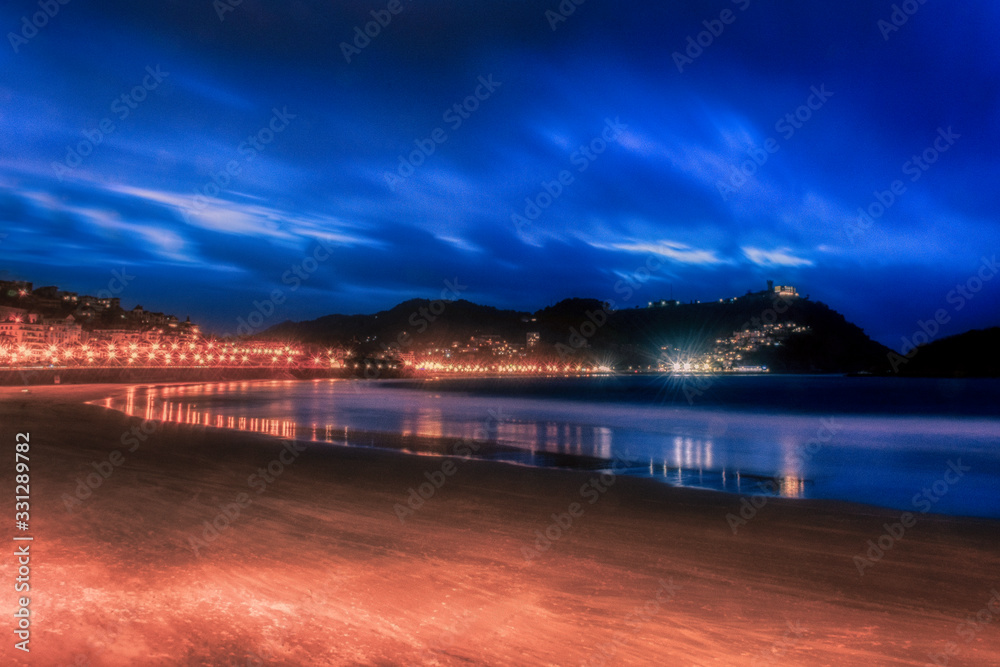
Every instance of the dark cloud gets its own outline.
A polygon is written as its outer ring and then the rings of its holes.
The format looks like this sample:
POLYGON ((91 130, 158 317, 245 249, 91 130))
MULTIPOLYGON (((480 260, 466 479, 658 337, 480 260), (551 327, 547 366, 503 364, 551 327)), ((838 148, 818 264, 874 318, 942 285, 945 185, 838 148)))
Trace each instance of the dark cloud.
MULTIPOLYGON (((245 0, 220 20, 211 2, 69 4, 27 43, 7 50, 0 80, 0 216, 3 269, 30 279, 96 292, 123 265, 138 273, 124 300, 178 311, 226 331, 272 289, 289 289, 282 276, 324 238, 337 252, 290 297, 276 317, 298 319, 333 312, 372 312, 413 296, 434 296, 447 278, 469 284, 468 299, 531 310, 568 296, 616 297, 615 284, 653 256, 666 258, 665 267, 634 295, 636 303, 667 295, 707 299, 734 294, 774 276, 838 307, 886 343, 906 334, 1000 245, 998 162, 1000 83, 999 8, 987 2, 924 4, 900 29, 883 36, 877 21, 891 18, 893 2, 846 6, 812 0, 778 8, 758 0, 627 5, 588 0, 553 31, 545 14, 557 1, 410 2, 348 64, 340 46, 388 3, 245 0), (907 191, 863 234, 847 233, 862 208, 899 178, 907 191), (916 182, 904 171, 906 163, 932 145, 943 127, 961 136, 916 182), (674 58, 727 8, 735 19, 678 73, 674 58), (564 169, 574 177, 531 224, 518 231, 511 219, 555 182, 564 169), (111 106, 158 65, 170 74, 123 118, 111 106), (822 86, 834 94, 789 136, 778 125, 822 86), (628 127, 582 170, 579 149, 600 136, 607 119, 617 119, 628 127), (772 138, 780 147, 724 198, 718 190, 772 138), (69 171, 55 167, 91 139, 106 117, 115 126, 69 171), (501 85, 460 117, 453 112, 490 76, 501 85), (295 116, 271 141, 268 126, 276 108, 295 116), (400 158, 421 164, 390 186, 386 175, 400 176, 400 158), (270 139, 250 154, 248 140, 270 139)), ((999 282, 956 315, 956 327, 995 324, 999 282)), ((0 29, 13 32, 38 4, 24 0, 0 8, 0 29)))

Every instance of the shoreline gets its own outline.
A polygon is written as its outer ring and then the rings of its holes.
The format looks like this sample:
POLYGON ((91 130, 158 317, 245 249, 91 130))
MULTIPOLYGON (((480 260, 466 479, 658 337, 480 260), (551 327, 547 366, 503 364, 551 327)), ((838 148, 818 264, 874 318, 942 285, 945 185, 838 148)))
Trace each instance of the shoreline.
MULTIPOLYGON (((381 450, 304 444, 301 452, 265 435, 160 423, 132 452, 122 440, 144 421, 80 401, 103 398, 109 385, 0 390, 0 438, 11 443, 16 432, 32 432, 33 606, 32 662, 12 656, 15 664, 70 664, 82 654, 94 665, 161 664, 460 664, 873 664, 923 665, 955 645, 948 665, 987 664, 1000 650, 1000 614, 967 642, 957 631, 964 619, 989 603, 1000 582, 1000 541, 996 521, 926 515, 860 574, 853 558, 878 541, 899 512, 832 501, 769 498, 734 534, 725 516, 741 512, 740 497, 622 476, 610 480, 592 472, 533 468, 460 458, 446 471, 443 459, 381 450), (70 512, 64 500, 118 450, 124 460, 70 512), (435 488, 422 503, 408 500, 425 483, 435 488), (413 510, 400 518, 396 505, 413 510)), ((14 491, 9 474, 2 488, 14 491)))
MULTIPOLYGON (((825 500, 862 504, 893 512, 913 511, 915 507, 910 495, 880 503, 873 497, 806 493, 817 481, 788 475, 747 472, 736 468, 704 471, 656 462, 656 473, 648 459, 617 456, 611 460, 591 454, 530 448, 524 440, 466 440, 474 446, 473 458, 499 463, 557 470, 602 471, 616 464, 619 475, 652 479, 661 484, 748 497, 825 500)), ((260 432, 303 442, 408 453, 413 455, 442 457, 455 456, 451 451, 461 441, 459 437, 413 433, 393 433, 344 427, 342 436, 339 430, 298 423, 293 419, 253 419, 216 413, 211 403, 202 407, 200 398, 181 396, 178 406, 195 405, 194 413, 187 409, 182 420, 179 409, 171 422, 204 425, 239 432, 260 432), (236 422, 248 422, 244 428, 236 422)), ((717 415, 722 418, 746 417, 806 422, 837 420, 837 431, 849 430, 876 418, 884 426, 902 434, 954 436, 957 423, 962 429, 983 430, 995 425, 996 420, 979 415, 893 414, 886 413, 860 414, 849 412, 771 412, 744 406, 732 408, 702 405, 689 408, 674 405, 670 408, 717 415)), ((153 418, 141 406, 144 387, 206 386, 209 401, 216 388, 239 383, 241 392, 247 384, 267 389, 269 385, 295 386, 305 382, 285 379, 262 380, 222 383, 188 383, 181 385, 166 383, 138 386, 133 416, 153 418)), ((936 503, 925 514, 937 513, 946 516, 1000 520, 1000 513, 993 507, 973 506, 969 504, 947 507, 941 513, 936 503)), ((647 403, 626 402, 629 411, 650 411, 658 414, 663 406, 647 403)), ((574 401, 560 394, 546 399, 546 403, 578 407, 574 401)), ((421 385, 398 380, 379 381, 413 390, 421 385)), ((800 447, 795 452, 807 460, 813 455, 800 447)), ((495 396, 506 399, 513 397, 506 391, 495 396)), ((124 412, 125 406, 120 403, 112 408, 124 412)), ((483 424, 491 421, 490 429, 497 425, 490 417, 483 424)), ((313 379, 312 384, 334 380, 313 379)), ((444 391, 455 391, 454 385, 444 391)))
POLYGON ((618 370, 571 373, 567 372, 537 373, 442 373, 435 371, 384 372, 375 378, 368 378, 363 374, 357 374, 348 369, 298 369, 259 367, 237 368, 152 368, 112 367, 92 368, 72 366, 63 367, 0 368, 0 387, 24 387, 57 385, 161 383, 176 384, 264 380, 359 379, 423 382, 446 382, 450 380, 543 379, 585 377, 627 378, 632 377, 667 377, 675 379, 758 378, 828 378, 925 380, 1000 380, 998 375, 966 375, 871 373, 841 371, 829 372, 738 372, 732 371, 671 373, 659 370, 618 370))
POLYGON ((93 368, 72 366, 74 367, 45 367, 16 369, 0 368, 0 387, 13 387, 98 385, 133 384, 174 384, 203 383, 225 381, 278 380, 305 380, 319 378, 334 378, 349 377, 348 371, 341 369, 298 369, 259 367, 235 368, 182 368, 172 367, 149 368, 124 366, 93 368))

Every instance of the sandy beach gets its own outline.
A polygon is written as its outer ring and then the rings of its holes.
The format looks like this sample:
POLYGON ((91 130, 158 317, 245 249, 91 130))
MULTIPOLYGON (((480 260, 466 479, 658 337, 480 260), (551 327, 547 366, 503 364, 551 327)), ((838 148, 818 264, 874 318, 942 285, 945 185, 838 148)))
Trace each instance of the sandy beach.
POLYGON ((9 455, 0 485, 9 509, 8 539, 13 536, 15 434, 30 432, 31 654, 14 649, 16 558, 3 560, 5 629, 1 663, 21 665, 919 665, 991 665, 1000 657, 1000 527, 993 521, 924 515, 859 571, 858 559, 900 519, 900 512, 834 502, 770 499, 734 532, 726 515, 740 515, 740 497, 675 487, 648 480, 316 444, 293 445, 264 435, 149 422, 84 403, 123 389, 112 385, 0 388, 0 439, 9 455))

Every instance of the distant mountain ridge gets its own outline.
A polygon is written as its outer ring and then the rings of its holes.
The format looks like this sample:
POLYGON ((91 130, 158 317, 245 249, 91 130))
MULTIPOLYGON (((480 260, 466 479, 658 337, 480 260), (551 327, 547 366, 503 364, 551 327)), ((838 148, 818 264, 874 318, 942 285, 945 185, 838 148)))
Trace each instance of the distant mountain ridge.
POLYGON ((938 377, 1000 377, 1000 327, 993 327, 982 330, 973 330, 929 343, 916 348, 904 356, 894 353, 890 354, 890 363, 893 371, 905 376, 938 377))
POLYGON ((594 299, 572 298, 534 312, 503 310, 462 300, 452 301, 408 300, 390 309, 369 315, 330 315, 304 322, 285 321, 259 334, 262 338, 293 340, 309 344, 350 347, 363 357, 393 350, 404 352, 432 348, 449 348, 475 337, 494 336, 525 347, 528 334, 537 334, 537 344, 525 351, 537 357, 610 362, 617 368, 655 364, 665 348, 705 352, 719 339, 742 329, 759 327, 765 323, 792 323, 808 328, 807 332, 794 334, 778 346, 754 352, 745 362, 765 365, 776 372, 885 372, 889 349, 869 338, 863 330, 826 305, 806 298, 775 299, 774 295, 759 293, 721 302, 677 304, 659 307, 605 310, 605 303, 594 299))

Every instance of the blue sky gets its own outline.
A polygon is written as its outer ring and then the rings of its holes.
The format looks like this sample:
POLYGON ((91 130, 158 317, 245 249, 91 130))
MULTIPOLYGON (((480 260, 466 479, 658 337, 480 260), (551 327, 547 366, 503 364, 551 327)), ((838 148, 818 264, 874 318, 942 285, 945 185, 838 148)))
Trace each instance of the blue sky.
POLYGON ((766 2, 755 0, 618 5, 607 0, 587 0, 562 22, 551 19, 559 2, 272 2, 245 0, 221 16, 212 2, 102 2, 98 8, 79 1, 62 5, 36 34, 22 22, 40 11, 38 2, 9 2, 0 11, 0 219, 0 269, 10 276, 96 293, 124 268, 132 278, 119 295, 125 304, 166 310, 226 333, 278 289, 283 299, 267 322, 376 311, 413 297, 435 298, 456 277, 471 301, 531 311, 570 296, 616 298, 624 308, 662 297, 711 300, 759 288, 771 277, 829 304, 892 347, 942 307, 953 317, 940 335, 1000 323, 1000 279, 986 283, 959 311, 946 297, 1000 247, 1000 45, 1000 8, 994 3, 928 1, 890 31, 894 3, 766 2), (666 261, 626 302, 615 288, 652 258, 666 261), (901 194, 863 229, 857 220, 896 180, 901 194), (295 282, 288 273, 314 254, 320 239, 331 255, 295 282), (345 49, 374 13, 385 23, 363 48, 345 49), (515 222, 530 209, 526 199, 547 205, 528 225, 515 222), (910 158, 927 150, 935 163, 915 167, 910 158))

